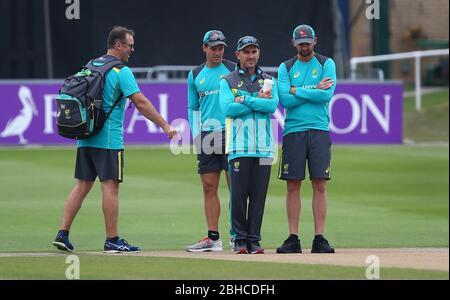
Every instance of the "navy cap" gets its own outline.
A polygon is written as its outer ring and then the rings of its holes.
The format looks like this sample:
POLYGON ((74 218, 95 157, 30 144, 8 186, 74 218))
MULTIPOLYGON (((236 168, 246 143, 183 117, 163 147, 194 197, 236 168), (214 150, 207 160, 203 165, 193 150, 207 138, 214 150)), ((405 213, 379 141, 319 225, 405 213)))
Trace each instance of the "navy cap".
POLYGON ((225 42, 225 37, 223 33, 221 31, 217 30, 211 30, 207 32, 206 32, 203 39, 203 43, 204 45, 206 44, 210 46, 223 45, 227 46, 225 42))
POLYGON ((257 46, 255 47, 260 48, 259 41, 255 37, 251 36, 246 36, 242 37, 238 40, 236 52, 241 50, 247 46, 252 45, 257 46))
POLYGON ((296 27, 293 32, 292 41, 297 45, 301 44, 302 43, 314 43, 315 33, 313 29, 309 25, 303 24, 296 27))

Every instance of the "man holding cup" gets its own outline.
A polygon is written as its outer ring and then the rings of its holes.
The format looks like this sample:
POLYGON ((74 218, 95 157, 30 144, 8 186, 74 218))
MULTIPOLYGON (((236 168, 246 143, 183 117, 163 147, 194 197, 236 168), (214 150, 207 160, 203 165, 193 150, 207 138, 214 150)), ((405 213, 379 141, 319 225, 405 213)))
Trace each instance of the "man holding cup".
POLYGON ((220 102, 222 110, 226 117, 226 152, 228 156, 229 168, 231 201, 230 206, 230 212, 232 219, 231 230, 234 237, 233 252, 239 254, 251 253, 256 254, 262 254, 265 250, 260 246, 261 234, 260 234, 271 168, 275 152, 274 140, 271 125, 271 113, 275 112, 278 104, 278 93, 277 86, 273 77, 263 72, 257 65, 260 54, 260 43, 254 36, 245 36, 239 39, 235 54, 239 62, 236 70, 225 76, 220 85, 220 102))
POLYGON ((301 203, 300 198, 300 185, 305 178, 306 161, 307 162, 313 190, 313 197, 312 202, 315 232, 311 253, 335 253, 333 249, 323 235, 327 208, 327 196, 326 185, 331 176, 331 141, 329 135, 329 105, 336 86, 336 73, 334 60, 314 52, 314 47, 318 41, 314 31, 309 25, 300 25, 294 29, 292 43, 297 51, 297 55, 279 66, 278 78, 280 101, 282 105, 286 110, 286 119, 283 134, 282 159, 279 165, 279 179, 287 180, 287 192, 286 203, 290 236, 286 239, 281 247, 277 248, 277 253, 302 253, 298 231, 298 227, 301 203))

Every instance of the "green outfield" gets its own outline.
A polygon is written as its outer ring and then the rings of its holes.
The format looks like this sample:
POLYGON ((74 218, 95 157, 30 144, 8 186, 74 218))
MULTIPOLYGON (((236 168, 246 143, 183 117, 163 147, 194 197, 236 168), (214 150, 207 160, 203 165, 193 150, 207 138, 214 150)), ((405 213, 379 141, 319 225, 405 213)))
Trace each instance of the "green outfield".
POLYGON ((423 95, 422 100, 422 109, 418 113, 415 108, 415 97, 408 97, 404 98, 403 127, 404 138, 406 141, 421 142, 449 141, 449 92, 448 88, 443 88, 443 89, 433 93, 423 95))
MULTIPOLYGON (((393 248, 404 248, 449 247, 449 146, 400 146, 333 146, 332 179, 329 185, 329 209, 326 231, 327 237, 339 253, 348 248, 393 248)), ((40 149, 4 148, 0 151, 0 257, 0 279, 65 279, 65 254, 58 255, 51 244, 58 228, 66 195, 74 184, 73 175, 75 149, 40 149), (27 256, 7 257, 7 253, 26 252, 27 256)), ((196 170, 195 155, 172 155, 168 148, 128 147, 125 156, 125 181, 120 190, 120 234, 152 255, 157 251, 176 250, 182 253, 185 246, 194 243, 206 233, 201 186, 196 170)), ((291 263, 282 262, 282 257, 275 255, 272 262, 255 261, 250 255, 247 261, 231 261, 212 259, 195 259, 188 257, 104 256, 85 253, 89 251, 101 252, 105 238, 99 185, 96 184, 81 210, 71 230, 71 239, 80 258, 82 279, 365 279, 365 267, 307 264, 302 263, 310 258, 306 255, 291 263)), ((423 111, 415 112, 413 98, 404 98, 404 136, 406 142, 421 142, 448 141, 449 89, 423 96, 423 111)), ((285 190, 284 183, 276 178, 277 164, 273 168, 262 231, 262 246, 273 251, 288 235, 284 200, 285 190)), ((447 271, 382 266, 381 275, 382 279, 448 279, 448 249, 433 266, 447 266, 447 271)), ((302 191, 301 238, 303 248, 310 248, 313 235, 310 183, 305 181, 302 191)), ((222 207, 220 230, 226 247, 229 230, 228 195, 224 179, 220 191, 222 207)), ((434 261, 432 249, 416 260, 434 261)), ((415 249, 404 257, 415 260, 415 249)))
MULTIPOLYGON (((154 257, 136 257, 100 256, 80 255, 80 279, 103 279, 107 280, 122 279, 154 279, 169 280, 173 279, 194 280, 246 280, 250 279, 273 280, 352 279, 365 280, 365 267, 356 267, 298 264, 283 264, 271 262, 266 263, 208 260, 154 257)), ((65 263, 65 255, 58 257, 48 257, 44 258, 28 257, 0 258, 0 278, 17 279, 65 279, 66 268, 70 265, 65 263)), ((382 268, 380 272, 380 278, 385 279, 449 279, 449 273, 442 271, 433 271, 398 268, 382 268)))
MULTIPOLYGON (((329 211, 325 235, 336 248, 448 247, 449 233, 448 204, 449 189, 448 146, 333 146, 332 179, 329 185, 329 211)), ((130 242, 137 244, 145 250, 183 250, 185 246, 199 240, 205 233, 201 186, 196 170, 196 161, 193 155, 172 155, 168 148, 144 148, 128 147, 125 156, 125 179, 120 192, 120 234, 130 242)), ((51 243, 57 231, 66 195, 74 184, 73 173, 75 149, 17 149, 0 149, 0 182, 1 186, 0 205, 0 252, 55 252, 51 243)), ((137 267, 123 278, 195 279, 214 278, 234 279, 241 278, 255 279, 262 278, 298 279, 303 278, 364 278, 364 268, 304 265, 251 262, 238 262, 176 258, 86 256, 83 260, 91 262, 85 278, 113 278, 105 271, 110 261, 120 268, 137 267), (221 272, 200 272, 212 265, 218 267, 221 272), (191 271, 184 270, 183 265, 191 271)), ((77 251, 101 251, 105 237, 99 185, 96 184, 81 210, 71 230, 71 239, 77 251)), ((277 166, 273 166, 262 231, 262 245, 268 249, 275 249, 288 235, 284 201, 285 184, 276 178, 277 166)), ((0 278, 66 278, 58 269, 65 268, 64 257, 4 257, 0 257, 0 278)), ((304 248, 310 248, 313 235, 310 183, 305 182, 303 189, 303 207, 301 217, 301 240, 304 248)), ((384 278, 448 278, 448 272, 406 270, 385 268, 384 278)), ((228 194, 223 180, 220 192, 222 209, 220 228, 226 246, 228 229, 228 194)))

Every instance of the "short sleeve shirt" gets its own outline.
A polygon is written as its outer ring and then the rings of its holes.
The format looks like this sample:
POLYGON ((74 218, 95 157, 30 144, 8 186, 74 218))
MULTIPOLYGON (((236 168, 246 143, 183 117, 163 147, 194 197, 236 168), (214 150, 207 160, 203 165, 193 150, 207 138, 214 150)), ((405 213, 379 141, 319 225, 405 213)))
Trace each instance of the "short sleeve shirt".
POLYGON ((113 111, 106 121, 104 126, 98 134, 85 140, 79 140, 77 143, 77 147, 91 147, 109 149, 124 149, 123 136, 123 126, 125 114, 126 98, 140 91, 134 76, 130 68, 126 66, 118 69, 116 66, 106 73, 103 94, 103 105, 106 115, 110 111, 116 100, 120 97, 119 103, 115 106, 113 111))

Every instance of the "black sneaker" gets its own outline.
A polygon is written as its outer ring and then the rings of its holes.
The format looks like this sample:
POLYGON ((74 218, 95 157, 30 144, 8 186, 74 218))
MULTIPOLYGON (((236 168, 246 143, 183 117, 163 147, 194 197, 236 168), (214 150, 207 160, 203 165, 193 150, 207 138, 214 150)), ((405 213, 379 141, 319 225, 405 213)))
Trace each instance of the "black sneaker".
POLYGON ((289 238, 284 241, 283 245, 276 249, 276 253, 281 253, 279 254, 288 253, 302 253, 302 251, 299 239, 295 239, 289 238))
POLYGON ((264 254, 264 249, 261 247, 259 242, 250 242, 248 243, 247 244, 247 248, 249 253, 254 254, 264 254))
POLYGON ((245 240, 235 240, 234 243, 233 249, 232 249, 235 254, 246 254, 248 253, 247 244, 245 240))
POLYGON ((331 247, 326 239, 321 235, 318 235, 314 237, 311 253, 335 253, 335 252, 334 248, 331 247))

